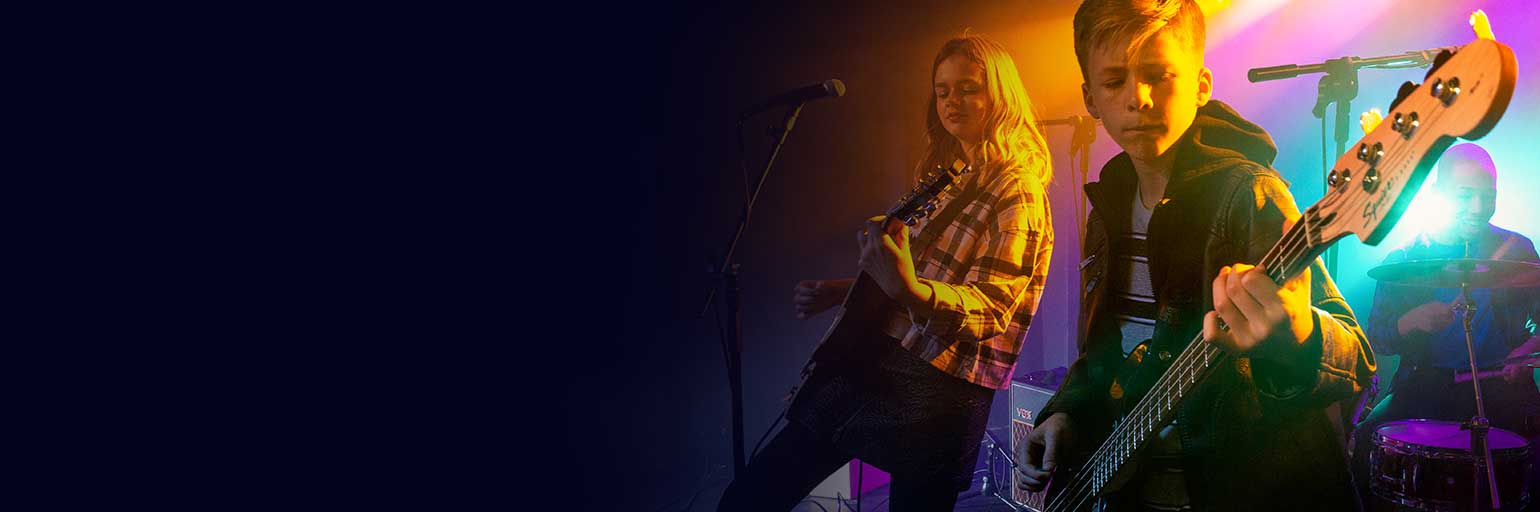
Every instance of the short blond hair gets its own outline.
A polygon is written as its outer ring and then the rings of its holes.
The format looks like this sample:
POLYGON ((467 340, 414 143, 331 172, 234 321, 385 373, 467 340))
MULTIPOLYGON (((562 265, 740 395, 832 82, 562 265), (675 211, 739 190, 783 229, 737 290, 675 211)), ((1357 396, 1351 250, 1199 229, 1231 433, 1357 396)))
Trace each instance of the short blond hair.
POLYGON ((1164 30, 1170 33, 1188 50, 1198 56, 1197 61, 1201 63, 1205 45, 1206 31, 1204 15, 1195 0, 1086 0, 1077 10, 1073 20, 1074 47, 1084 80, 1089 80, 1089 58, 1095 46, 1125 40, 1129 41, 1127 52, 1129 57, 1148 40, 1164 30))

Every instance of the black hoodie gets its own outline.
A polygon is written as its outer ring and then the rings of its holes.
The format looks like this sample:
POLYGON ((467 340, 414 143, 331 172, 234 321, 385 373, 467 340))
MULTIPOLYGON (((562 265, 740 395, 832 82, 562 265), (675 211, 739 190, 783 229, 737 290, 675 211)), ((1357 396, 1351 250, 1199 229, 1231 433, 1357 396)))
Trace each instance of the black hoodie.
MULTIPOLYGON (((1121 250, 1119 238, 1106 235, 1128 229, 1137 179, 1128 153, 1119 154, 1103 167, 1100 181, 1085 185, 1092 206, 1083 247, 1080 357, 1038 421, 1060 412, 1069 413, 1077 432, 1078 450, 1095 450, 1117 419, 1139 400, 1201 331, 1203 314, 1212 309, 1211 284, 1221 267, 1236 263, 1257 263, 1281 237, 1284 221, 1299 215, 1286 183, 1270 165, 1278 151, 1265 131, 1217 100, 1199 109, 1194 123, 1178 142, 1172 176, 1148 226, 1149 270, 1156 301, 1155 336, 1125 361, 1121 349, 1121 334, 1106 291, 1111 280, 1122 279, 1120 266, 1107 264, 1121 250)), ((1316 321, 1314 333, 1290 364, 1234 356, 1219 361, 1211 375, 1176 407, 1181 434, 1183 465, 1190 499, 1197 510, 1351 510, 1358 506, 1349 481, 1342 421, 1328 416, 1328 406, 1355 397, 1375 372, 1372 351, 1354 316, 1317 260, 1311 267, 1312 300, 1316 321)))

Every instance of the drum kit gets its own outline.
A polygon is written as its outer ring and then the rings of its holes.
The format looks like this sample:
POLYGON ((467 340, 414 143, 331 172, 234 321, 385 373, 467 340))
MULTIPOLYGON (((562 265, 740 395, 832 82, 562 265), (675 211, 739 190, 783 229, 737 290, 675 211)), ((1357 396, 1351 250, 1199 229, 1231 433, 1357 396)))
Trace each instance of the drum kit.
MULTIPOLYGON (((1524 510, 1529 504, 1529 444, 1520 434, 1489 426, 1481 393, 1481 378, 1469 378, 1475 397, 1476 415, 1465 423, 1422 419, 1388 422, 1376 429, 1372 437, 1375 446, 1370 454, 1370 487, 1373 507, 1400 510, 1524 510)), ((1379 281, 1420 287, 1461 289, 1452 309, 1461 314, 1471 366, 1469 376, 1486 376, 1476 366, 1470 323, 1477 307, 1468 295, 1471 288, 1519 288, 1540 287, 1540 265, 1520 261, 1460 258, 1416 260, 1387 264, 1371 269, 1367 275, 1379 281)), ((1530 354, 1519 359, 1533 359, 1540 354, 1530 354)))

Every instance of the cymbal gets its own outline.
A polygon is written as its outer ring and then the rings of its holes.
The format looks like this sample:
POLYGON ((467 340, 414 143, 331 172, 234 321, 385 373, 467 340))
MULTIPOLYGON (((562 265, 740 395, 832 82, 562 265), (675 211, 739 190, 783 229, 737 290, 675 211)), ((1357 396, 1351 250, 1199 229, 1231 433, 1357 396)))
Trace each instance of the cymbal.
POLYGON ((1439 288, 1460 288, 1462 281, 1472 288, 1517 288, 1540 287, 1540 264, 1508 260, 1470 259, 1426 259, 1400 262, 1381 265, 1368 271, 1369 277, 1380 281, 1412 286, 1439 288))

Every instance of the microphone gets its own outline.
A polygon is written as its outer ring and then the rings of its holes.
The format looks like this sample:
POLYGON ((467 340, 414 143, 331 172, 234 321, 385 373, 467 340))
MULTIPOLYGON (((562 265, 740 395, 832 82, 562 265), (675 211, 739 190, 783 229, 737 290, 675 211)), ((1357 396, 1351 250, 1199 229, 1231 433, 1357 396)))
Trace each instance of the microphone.
POLYGON ((806 86, 778 95, 755 104, 745 109, 740 116, 741 120, 774 107, 782 105, 800 103, 826 97, 840 97, 844 95, 846 90, 845 85, 839 79, 830 79, 818 84, 806 86))

